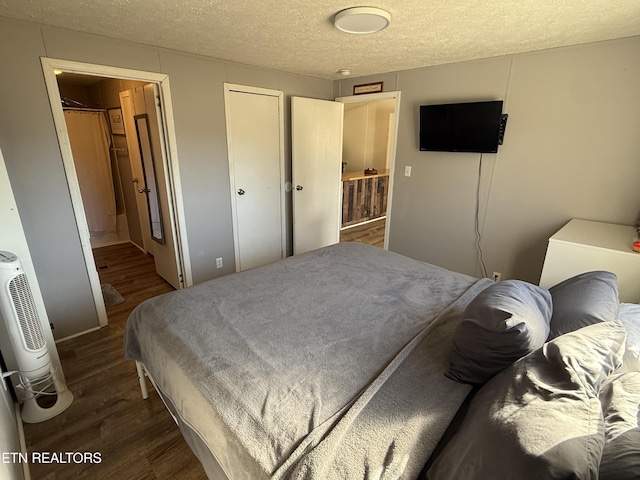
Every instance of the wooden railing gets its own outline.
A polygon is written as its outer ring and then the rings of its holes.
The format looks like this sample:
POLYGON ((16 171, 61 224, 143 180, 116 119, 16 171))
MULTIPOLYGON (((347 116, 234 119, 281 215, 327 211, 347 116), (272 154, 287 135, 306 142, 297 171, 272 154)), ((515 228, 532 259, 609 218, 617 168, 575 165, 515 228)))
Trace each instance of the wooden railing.
POLYGON ((389 178, 387 174, 367 177, 359 178, 343 182, 342 226, 343 227, 353 225, 375 219, 386 215, 389 178))

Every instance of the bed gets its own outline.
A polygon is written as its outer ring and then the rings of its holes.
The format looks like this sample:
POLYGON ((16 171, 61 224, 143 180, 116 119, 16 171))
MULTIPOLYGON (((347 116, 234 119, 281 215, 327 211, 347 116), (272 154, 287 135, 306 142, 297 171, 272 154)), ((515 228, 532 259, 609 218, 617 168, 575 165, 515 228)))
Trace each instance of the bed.
MULTIPOLYGON (((210 479, 306 479, 479 478, 468 472, 452 476, 447 473, 460 458, 466 434, 479 438, 475 401, 514 391, 513 385, 498 384, 497 392, 483 393, 512 367, 547 346, 552 329, 552 293, 521 281, 494 282, 463 275, 360 243, 342 243, 150 299, 133 310, 125 330, 125 356, 135 361, 154 385, 210 479)), ((626 333, 621 323, 598 317, 596 327, 609 329, 586 334, 607 340, 608 367, 599 375, 606 379, 621 367, 626 333)), ((574 346, 575 329, 557 335, 563 352, 562 340, 574 346)))

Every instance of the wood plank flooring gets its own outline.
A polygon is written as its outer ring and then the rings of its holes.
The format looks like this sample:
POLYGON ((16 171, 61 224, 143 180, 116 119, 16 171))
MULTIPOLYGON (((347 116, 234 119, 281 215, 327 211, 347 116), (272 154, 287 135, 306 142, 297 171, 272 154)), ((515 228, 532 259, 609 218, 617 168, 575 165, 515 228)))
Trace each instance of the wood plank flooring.
POLYGON ((386 220, 385 218, 381 218, 381 219, 368 223, 341 230, 340 237, 340 242, 359 242, 376 246, 382 248, 384 247, 385 224, 386 220))
POLYGON ((132 309, 145 299, 174 290, 171 286, 155 273, 153 259, 131 244, 122 244, 93 250, 101 282, 113 285, 126 301, 107 310, 109 325, 98 331, 59 343, 58 348, 68 387, 75 396, 74 402, 66 411, 50 420, 39 424, 24 424, 28 452, 99 452, 102 460, 100 464, 30 464, 32 478, 37 480, 100 479, 162 480, 167 479, 206 480, 206 476, 199 462, 190 450, 156 392, 149 384, 149 400, 141 399, 134 363, 123 357, 123 333, 126 320, 132 309))

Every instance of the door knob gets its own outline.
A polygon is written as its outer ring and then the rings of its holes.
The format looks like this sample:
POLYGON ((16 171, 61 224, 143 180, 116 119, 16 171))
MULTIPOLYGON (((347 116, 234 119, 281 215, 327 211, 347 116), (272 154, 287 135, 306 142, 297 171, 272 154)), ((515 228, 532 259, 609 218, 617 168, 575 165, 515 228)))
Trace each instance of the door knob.
POLYGON ((239 189, 237 193, 240 195, 244 195, 245 193, 246 192, 242 189, 239 189))
POLYGON ((299 185, 297 185, 296 188, 297 191, 299 191, 303 190, 303 186, 299 185))

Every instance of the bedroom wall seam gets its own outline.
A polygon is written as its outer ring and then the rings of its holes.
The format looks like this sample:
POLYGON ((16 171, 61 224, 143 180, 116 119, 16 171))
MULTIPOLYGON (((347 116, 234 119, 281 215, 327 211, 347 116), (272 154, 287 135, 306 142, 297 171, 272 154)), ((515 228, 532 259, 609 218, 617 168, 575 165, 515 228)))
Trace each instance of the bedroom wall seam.
POLYGON ((50 57, 47 46, 47 43, 45 39, 44 30, 42 26, 39 27, 40 36, 44 50, 45 54, 45 57, 49 58, 50 57))

